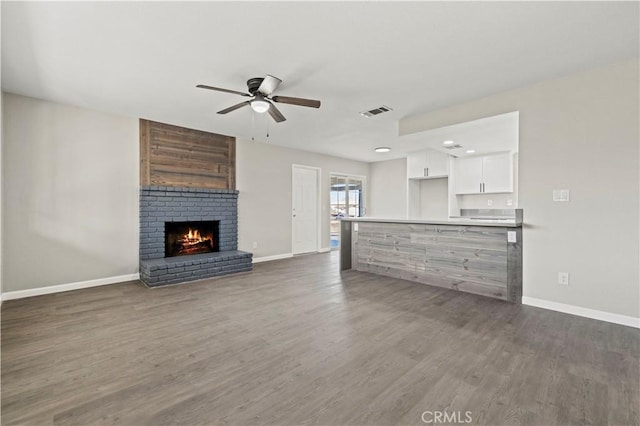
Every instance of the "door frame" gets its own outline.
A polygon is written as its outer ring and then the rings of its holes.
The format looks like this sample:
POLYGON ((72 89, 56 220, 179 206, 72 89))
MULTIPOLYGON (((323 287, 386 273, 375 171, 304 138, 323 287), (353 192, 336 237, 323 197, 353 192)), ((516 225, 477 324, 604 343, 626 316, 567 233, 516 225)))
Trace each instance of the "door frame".
MULTIPOLYGON (((332 176, 340 176, 348 178, 352 177, 354 178, 361 179, 362 183, 362 187, 363 197, 362 201, 363 217, 365 217, 367 213, 368 200, 367 183, 369 178, 365 175, 360 175, 352 173, 333 172, 329 172, 328 177, 328 183, 329 187, 328 196, 329 226, 328 230, 329 244, 331 244, 331 228, 330 224, 331 220, 330 214, 331 202, 331 180, 332 176)), ((332 250, 330 245, 328 250, 332 250)), ((339 248, 333 249, 335 250, 340 249, 339 248)), ((348 205, 347 210, 348 212, 348 205)))
MULTIPOLYGON (((322 201, 322 169, 319 167, 305 165, 292 163, 291 176, 291 198, 290 215, 293 211, 293 203, 294 191, 293 189, 296 169, 304 169, 316 171, 316 191, 317 195, 316 206, 316 252, 319 252, 321 247, 322 225, 322 201)), ((294 231, 293 218, 291 215, 291 253, 295 255, 294 248, 294 231)))
MULTIPOLYGON (((357 178, 362 180, 362 190, 364 195, 363 200, 363 204, 362 208, 364 209, 364 213, 363 217, 366 216, 366 211, 368 203, 367 202, 367 175, 360 175, 351 173, 333 172, 329 172, 329 186, 331 186, 330 180, 332 176, 343 176, 348 178, 350 177, 357 178)), ((330 196, 330 187, 329 189, 329 198, 330 196)), ((329 205, 330 203, 330 197, 329 199, 329 205)))

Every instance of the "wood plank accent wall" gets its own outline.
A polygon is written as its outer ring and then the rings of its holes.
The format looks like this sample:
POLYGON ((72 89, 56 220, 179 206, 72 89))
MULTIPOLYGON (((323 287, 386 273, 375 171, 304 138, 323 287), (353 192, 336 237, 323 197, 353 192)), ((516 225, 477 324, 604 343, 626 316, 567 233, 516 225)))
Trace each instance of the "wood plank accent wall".
POLYGON ((354 269, 487 296, 520 303, 522 294, 521 283, 521 255, 521 244, 513 245, 507 243, 507 231, 516 229, 499 227, 441 225, 396 223, 358 222, 358 230, 353 231, 351 266, 354 269))
POLYGON ((141 185, 208 188, 217 189, 235 189, 235 138, 227 136, 165 124, 147 120, 140 119, 140 179, 141 185))

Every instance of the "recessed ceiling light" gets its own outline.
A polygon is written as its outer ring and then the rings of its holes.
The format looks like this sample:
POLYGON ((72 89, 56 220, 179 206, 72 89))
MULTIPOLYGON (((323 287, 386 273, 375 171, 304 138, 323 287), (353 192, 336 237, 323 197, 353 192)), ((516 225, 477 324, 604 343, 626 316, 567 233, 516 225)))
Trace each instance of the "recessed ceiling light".
POLYGON ((377 147, 376 149, 375 147, 375 152, 382 153, 388 152, 392 149, 389 147, 377 147))
POLYGON ((470 150, 466 150, 467 155, 468 154, 471 154, 477 152, 473 149, 468 149, 470 150))
POLYGON ((443 144, 446 145, 453 145, 454 143, 454 141, 450 140, 446 140, 448 141, 444 141, 443 144))

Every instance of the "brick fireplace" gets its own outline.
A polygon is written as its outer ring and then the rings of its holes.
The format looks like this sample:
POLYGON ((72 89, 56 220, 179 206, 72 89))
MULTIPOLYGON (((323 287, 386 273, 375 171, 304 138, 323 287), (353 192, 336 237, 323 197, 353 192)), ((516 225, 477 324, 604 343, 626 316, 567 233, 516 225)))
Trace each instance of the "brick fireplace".
POLYGON ((237 204, 238 190, 152 186, 141 187, 140 198, 140 278, 147 286, 159 286, 252 270, 252 253, 237 251, 237 204), (207 253, 191 254, 167 257, 166 249, 167 237, 166 232, 167 224, 183 224, 187 222, 218 222, 217 248, 207 253))
POLYGON ((149 287, 173 284, 252 270, 252 254, 238 250, 238 192, 235 188, 235 138, 141 119, 140 123, 141 175, 140 206, 140 279, 149 287))

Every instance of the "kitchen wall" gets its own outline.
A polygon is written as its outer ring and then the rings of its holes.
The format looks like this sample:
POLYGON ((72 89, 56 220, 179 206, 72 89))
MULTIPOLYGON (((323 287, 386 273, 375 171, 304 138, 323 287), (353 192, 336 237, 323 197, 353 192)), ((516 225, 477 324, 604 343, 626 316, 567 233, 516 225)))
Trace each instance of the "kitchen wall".
MULTIPOLYGON (((519 206, 524 209, 524 296, 530 303, 551 302, 635 318, 640 317, 639 234, 639 130, 640 124, 639 91, 640 63, 634 60, 502 93, 429 113, 408 117, 400 121, 400 133, 404 135, 516 110, 520 111, 519 172, 519 206), (561 188, 571 189, 571 201, 567 203, 552 202, 552 190, 561 188), (557 275, 561 271, 570 273, 570 286, 557 285, 557 275)), ((375 174, 385 166, 372 167, 372 181, 382 179, 375 174)))
POLYGON ((3 97, 4 102, 3 179, 4 249, 2 253, 4 270, 3 291, 7 292, 133 274, 138 272, 138 120, 5 93, 3 97))
MULTIPOLYGON (((369 164, 361 162, 275 146, 262 142, 238 139, 236 145, 237 172, 236 179, 239 196, 238 204, 239 212, 239 249, 255 253, 253 258, 287 254, 292 252, 292 209, 292 165, 297 164, 321 168, 322 190, 322 232, 321 247, 329 249, 329 198, 330 172, 367 176, 365 191, 369 186, 369 164), (254 249, 253 242, 258 242, 258 247, 254 249)), ((369 200, 365 200, 366 207, 369 200)))
POLYGON ((383 218, 404 219, 408 216, 406 215, 407 207, 407 169, 406 158, 377 162, 371 163, 370 205, 366 216, 383 218))
MULTIPOLYGON (((406 158, 371 163, 371 202, 368 216, 386 218, 405 219, 407 215, 407 195, 406 158)), ((419 186, 419 210, 421 218, 430 219, 443 219, 449 216, 449 202, 448 179, 426 179, 413 182, 419 186)), ((514 184, 515 192, 508 194, 492 194, 452 195, 457 201, 458 208, 469 209, 514 209, 518 204, 518 155, 517 152, 514 156, 514 184), (492 207, 488 207, 488 200, 492 200, 492 207), (512 205, 508 206, 508 200, 512 200, 512 205)), ((460 213, 454 212, 454 216, 460 213)))
POLYGON ((449 215, 448 208, 448 178, 439 178, 437 179, 427 179, 420 181, 420 211, 422 217, 432 219, 447 219, 449 215))
POLYGON ((459 201, 458 204, 460 209, 512 209, 516 208, 515 197, 513 194, 475 194, 471 195, 461 195, 457 196, 459 201), (507 205, 509 200, 513 202, 511 206, 507 205), (488 205, 491 200, 492 206, 488 205))

